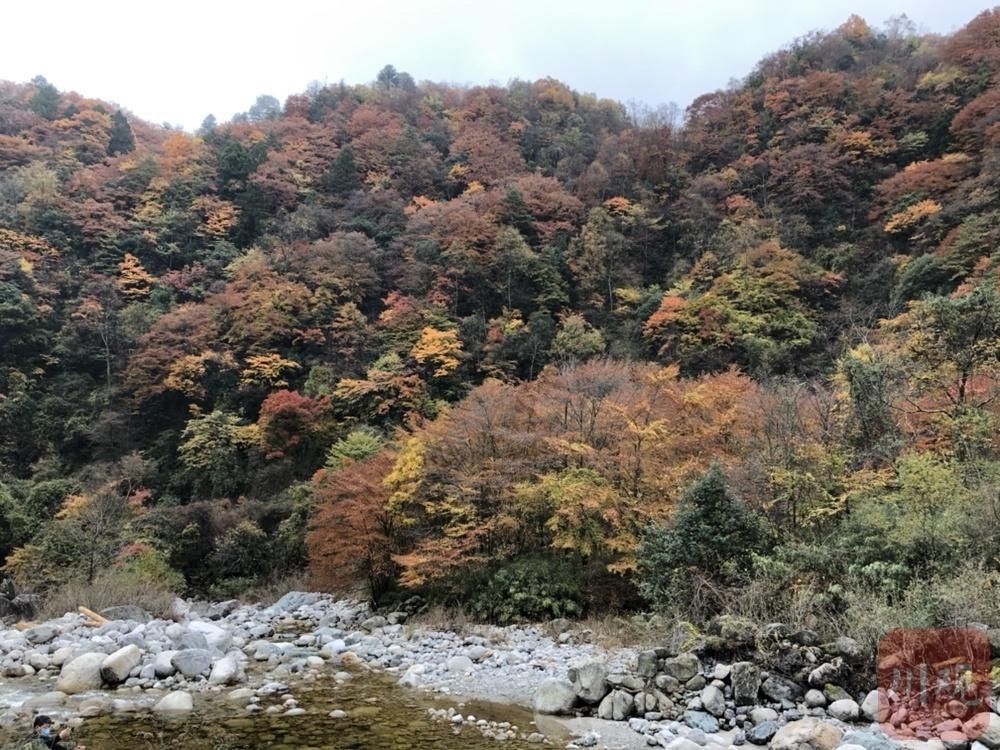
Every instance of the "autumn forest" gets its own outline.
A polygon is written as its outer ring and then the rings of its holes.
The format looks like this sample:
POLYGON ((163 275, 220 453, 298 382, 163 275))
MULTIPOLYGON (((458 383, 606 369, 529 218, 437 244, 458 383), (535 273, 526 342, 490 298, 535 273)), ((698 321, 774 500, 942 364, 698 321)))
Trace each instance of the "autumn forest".
POLYGON ((791 612, 854 622, 950 623, 958 611, 996 620, 1000 610, 1000 12, 993 9, 950 36, 919 35, 903 20, 877 29, 854 15, 833 32, 808 34, 767 57, 733 87, 701 96, 683 113, 630 106, 578 92, 553 79, 476 88, 434 84, 387 65, 369 85, 315 85, 281 103, 266 95, 228 123, 208 118, 196 134, 144 122, 125 109, 56 87, 57 81, 0 82, 0 555, 6 576, 43 596, 84 584, 229 597, 296 575, 322 590, 355 591, 382 603, 421 597, 497 622, 626 610, 673 609, 694 620, 727 610, 774 620, 791 612))

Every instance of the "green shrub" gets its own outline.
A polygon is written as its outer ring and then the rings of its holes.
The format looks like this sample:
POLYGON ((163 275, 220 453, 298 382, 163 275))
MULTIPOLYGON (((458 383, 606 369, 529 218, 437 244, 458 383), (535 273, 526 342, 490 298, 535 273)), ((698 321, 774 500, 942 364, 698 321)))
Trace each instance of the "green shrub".
POLYGON ((381 449, 383 441, 380 435, 372 429, 367 427, 362 427, 352 431, 343 438, 336 441, 329 449, 326 457, 325 466, 329 469, 338 469, 347 461, 362 461, 372 456, 381 449))
POLYGON ((540 621, 561 617, 573 618, 582 616, 586 609, 586 596, 581 583, 583 578, 580 566, 559 558, 544 556, 521 557, 502 566, 487 569, 473 579, 465 589, 464 603, 468 611, 474 618, 499 624, 540 621))
POLYGON ((752 555, 766 548, 769 536, 763 519, 731 495, 727 488, 725 478, 718 466, 713 465, 708 472, 687 489, 670 524, 662 527, 650 527, 645 531, 640 545, 638 561, 638 587, 643 596, 656 607, 699 605, 698 609, 713 609, 712 599, 724 598, 713 593, 727 587, 742 584, 750 579, 752 571, 752 555))
POLYGON ((254 580, 268 571, 270 564, 270 549, 267 536, 256 522, 249 520, 244 520, 226 531, 210 558, 210 567, 214 572, 214 579, 244 578, 254 580))

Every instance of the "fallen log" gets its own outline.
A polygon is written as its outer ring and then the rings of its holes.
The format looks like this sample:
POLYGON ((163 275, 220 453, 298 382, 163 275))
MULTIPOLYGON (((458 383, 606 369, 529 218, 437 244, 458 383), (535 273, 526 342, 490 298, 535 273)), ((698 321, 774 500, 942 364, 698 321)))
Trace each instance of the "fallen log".
POLYGON ((86 619, 83 624, 90 627, 99 627, 106 624, 111 621, 90 609, 81 605, 78 610, 86 619))

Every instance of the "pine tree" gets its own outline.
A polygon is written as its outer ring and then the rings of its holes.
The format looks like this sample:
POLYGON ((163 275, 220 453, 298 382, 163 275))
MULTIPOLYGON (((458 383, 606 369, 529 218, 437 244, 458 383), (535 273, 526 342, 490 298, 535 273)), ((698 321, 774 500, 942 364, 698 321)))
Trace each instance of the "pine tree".
POLYGON ((700 580, 709 580, 718 585, 736 585, 748 579, 752 569, 752 554, 763 550, 767 542, 767 531, 761 518, 731 494, 727 486, 725 477, 718 465, 713 464, 709 470, 686 490, 669 526, 648 529, 643 536, 639 552, 639 587, 642 594, 654 604, 691 597, 700 580))
POLYGON ((48 120, 53 120, 58 117, 59 93, 57 89, 42 76, 36 76, 32 81, 36 88, 29 101, 30 108, 38 115, 48 120))
POLYGON ((328 192, 340 196, 345 196, 360 188, 361 184, 359 179, 352 149, 346 146, 337 156, 330 167, 324 175, 322 180, 324 189, 328 192))
POLYGON ((136 146, 134 135, 126 117, 120 109, 112 115, 112 123, 110 133, 110 138, 107 150, 108 156, 114 156, 120 154, 130 153, 134 151, 136 146))

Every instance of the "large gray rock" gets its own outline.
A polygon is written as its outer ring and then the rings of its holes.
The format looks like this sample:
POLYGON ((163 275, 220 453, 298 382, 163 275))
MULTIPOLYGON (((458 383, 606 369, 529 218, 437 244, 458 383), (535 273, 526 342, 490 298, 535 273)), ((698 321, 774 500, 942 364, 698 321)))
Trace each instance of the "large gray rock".
POLYGON ((388 624, 387 618, 378 615, 365 619, 360 626, 363 630, 370 632, 386 627, 388 624))
POLYGON ((637 667, 636 671, 639 677, 646 678, 651 678, 656 675, 658 666, 658 660, 656 650, 646 650, 639 653, 637 659, 637 667))
POLYGON ((689 652, 677 655, 677 656, 665 659, 663 667, 663 673, 675 678, 683 684, 700 672, 701 667, 699 659, 695 654, 689 652))
POLYGON ((772 675, 761 683, 760 691, 773 701, 785 704, 790 703, 794 703, 802 694, 801 688, 794 682, 786 678, 776 675, 772 675))
POLYGON ((976 715, 963 725, 966 736, 977 741, 991 750, 997 750, 1000 746, 1000 716, 991 712, 984 712, 976 715))
POLYGON ((188 618, 191 610, 191 605, 184 600, 178 597, 173 600, 170 606, 168 617, 175 622, 181 622, 188 618))
POLYGON ((669 675, 661 674, 655 678, 655 684, 658 689, 667 693, 675 693, 681 691, 681 683, 675 678, 669 675))
POLYGON ((34 627, 24 631, 23 635, 26 640, 35 645, 39 645, 47 643, 55 638, 58 632, 54 626, 43 624, 34 627))
POLYGON ((269 608, 272 612, 280 614, 280 613, 293 612, 298 609, 305 606, 309 606, 316 603, 320 598, 318 594, 306 592, 289 592, 283 596, 269 608))
POLYGON ((860 645, 855 639, 845 636, 839 636, 831 643, 823 645, 823 649, 831 654, 842 657, 847 660, 853 662, 858 662, 862 660, 864 656, 864 652, 860 645))
POLYGON ((863 718, 868 721, 873 722, 878 721, 880 722, 888 720, 889 706, 888 697, 884 697, 884 706, 880 706, 880 694, 878 690, 872 690, 866 696, 860 706, 860 711, 863 718))
POLYGON ((788 723, 777 732, 771 740, 770 746, 771 750, 833 750, 838 746, 843 735, 842 730, 830 724, 824 723, 813 717, 809 717, 788 723))
POLYGON ((845 733, 841 740, 841 745, 848 744, 852 744, 865 748, 865 750, 897 750, 898 746, 890 739, 880 732, 876 732, 863 730, 852 730, 845 733))
POLYGON ((700 697, 704 709, 716 717, 721 717, 725 712, 726 708, 725 699, 722 691, 717 687, 711 684, 704 687, 701 692, 700 697))
POLYGON ((736 705, 753 705, 756 701, 761 684, 761 676, 759 667, 751 662, 739 662, 731 666, 730 679, 733 691, 733 699, 736 705))
POLYGON ((60 667, 73 657, 74 652, 72 647, 64 646, 52 652, 49 657, 50 666, 56 667, 60 667))
POLYGON ((749 717, 753 724, 759 724, 768 721, 777 721, 779 717, 778 712, 770 708, 757 706, 750 710, 749 717))
POLYGON ((228 685, 239 681, 240 673, 240 664, 236 654, 230 654, 218 660, 212 665, 209 680, 209 684, 218 685, 228 685))
POLYGON ((189 712, 193 710, 193 699, 190 693, 183 691, 173 691, 164 696, 159 702, 154 705, 152 711, 160 713, 178 713, 189 712))
POLYGON ((212 604, 207 613, 207 618, 214 620, 222 619, 233 612, 239 607, 240 603, 236 598, 212 604))
POLYGON ((859 706, 857 702, 849 698, 835 701, 828 705, 826 709, 829 715, 841 721, 848 722, 854 722, 858 720, 860 712, 859 706))
POLYGON ((708 734, 716 733, 719 729, 719 725, 717 719, 710 714, 703 711, 688 710, 683 713, 681 721, 688 726, 702 731, 708 734))
POLYGON ((804 699, 805 705, 809 708, 823 707, 827 705, 827 699, 821 690, 814 689, 807 690, 804 699))
POLYGON ((207 643, 207 647, 220 653, 226 653, 232 644, 232 634, 227 630, 216 623, 205 621, 194 621, 189 624, 189 631, 204 636, 207 643))
POLYGON ((603 662, 596 660, 586 660, 571 666, 568 672, 568 677, 578 698, 585 703, 592 704, 598 703, 607 695, 609 688, 607 680, 607 670, 603 662))
POLYGON ((176 673, 177 669, 171 661, 178 651, 174 650, 168 650, 160 653, 155 656, 153 664, 155 677, 161 679, 167 678, 172 676, 176 673))
POLYGON ((474 670, 474 664, 471 658, 465 655, 457 655, 448 659, 447 664, 447 668, 449 672, 464 673, 474 670))
POLYGON ((942 731, 939 738, 944 746, 945 750, 966 750, 969 746, 969 740, 962 731, 950 730, 950 731, 942 731))
POLYGON ((202 649, 185 649, 175 653, 171 660, 172 665, 183 675, 190 678, 208 674, 212 665, 212 654, 208 650, 202 649))
POLYGON ((684 686, 688 690, 694 692, 699 692, 704 688, 707 682, 704 676, 700 674, 697 674, 686 682, 684 686))
POLYGON ((100 674, 104 682, 110 685, 116 685, 125 681, 133 669, 142 662, 142 652, 136 645, 128 645, 105 657, 101 665, 100 674))
POLYGON ((210 648, 207 638, 204 634, 187 629, 183 629, 176 633, 176 637, 172 638, 178 650, 196 649, 207 650, 210 648))
POLYGON ((622 721, 629 717, 633 712, 635 707, 635 702, 632 694, 622 690, 612 690, 601 702, 598 708, 598 718, 608 720, 622 721))
POLYGON ((569 713, 576 701, 576 694, 572 684, 567 681, 555 678, 549 678, 542 681, 537 690, 535 698, 535 711, 542 714, 551 714, 555 715, 569 713))
POLYGON ((781 726, 774 720, 760 722, 745 732, 746 740, 753 744, 760 745, 765 745, 772 739, 781 726))
POLYGON ((96 652, 81 655, 64 664, 56 684, 56 690, 68 694, 80 693, 100 688, 102 684, 101 668, 107 654, 96 652))

